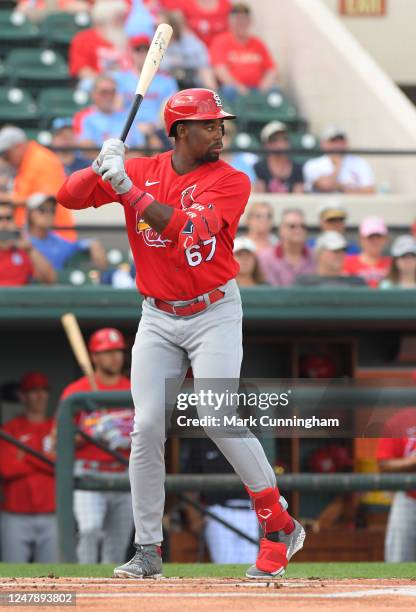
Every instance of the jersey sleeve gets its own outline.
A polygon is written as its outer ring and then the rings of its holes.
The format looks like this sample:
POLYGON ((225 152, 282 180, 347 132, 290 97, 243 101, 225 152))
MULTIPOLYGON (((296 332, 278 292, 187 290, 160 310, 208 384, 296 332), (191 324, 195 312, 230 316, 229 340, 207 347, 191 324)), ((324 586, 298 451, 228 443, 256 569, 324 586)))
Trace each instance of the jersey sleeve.
MULTIPOLYGON (((19 453, 19 449, 14 445, 4 440, 0 440, 0 474, 3 479, 14 479, 27 476, 35 471, 34 467, 27 460, 28 455, 25 453, 20 460, 18 453, 19 453)), ((5 424, 3 431, 16 438, 16 433, 14 429, 5 424)))
POLYGON ((60 204, 67 208, 79 210, 91 207, 97 208, 103 205, 110 203, 117 202, 121 203, 120 196, 114 192, 110 184, 105 182, 93 172, 91 167, 75 172, 65 180, 58 193, 57 198, 60 204))
POLYGON ((395 438, 382 438, 378 440, 376 453, 376 457, 378 461, 380 461, 402 457, 401 439, 395 438))

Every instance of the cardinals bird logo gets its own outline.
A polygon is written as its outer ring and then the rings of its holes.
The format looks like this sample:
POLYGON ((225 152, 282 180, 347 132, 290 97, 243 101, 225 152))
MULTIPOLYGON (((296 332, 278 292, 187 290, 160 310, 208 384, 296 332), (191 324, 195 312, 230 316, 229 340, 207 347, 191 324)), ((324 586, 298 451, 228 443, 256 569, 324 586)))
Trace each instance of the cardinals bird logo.
POLYGON ((139 235, 142 235, 144 241, 147 246, 154 247, 166 247, 166 243, 171 241, 162 239, 159 233, 156 232, 149 224, 142 219, 137 216, 136 223, 136 230, 139 235))
POLYGON ((181 198, 181 204, 183 209, 188 209, 191 205, 195 203, 195 199, 194 199, 193 195, 197 186, 196 184, 193 185, 188 187, 182 191, 181 198))

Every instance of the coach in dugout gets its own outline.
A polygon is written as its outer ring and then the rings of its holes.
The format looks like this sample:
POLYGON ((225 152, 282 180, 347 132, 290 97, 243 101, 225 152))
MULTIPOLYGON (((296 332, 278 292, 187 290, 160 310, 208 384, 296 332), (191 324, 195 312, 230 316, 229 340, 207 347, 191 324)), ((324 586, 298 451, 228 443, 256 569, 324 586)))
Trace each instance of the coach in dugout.
MULTIPOLYGON (((52 563, 58 561, 57 530, 55 515, 55 482, 53 468, 46 463, 8 442, 0 440, 0 474, 2 479, 3 497, 1 523, 1 558, 3 562, 39 562, 52 563)), ((24 414, 14 418, 3 426, 3 431, 35 450, 51 457, 53 419, 47 416, 47 408, 49 396, 49 381, 42 373, 33 372, 25 375, 20 384, 20 399, 24 408, 24 414)))

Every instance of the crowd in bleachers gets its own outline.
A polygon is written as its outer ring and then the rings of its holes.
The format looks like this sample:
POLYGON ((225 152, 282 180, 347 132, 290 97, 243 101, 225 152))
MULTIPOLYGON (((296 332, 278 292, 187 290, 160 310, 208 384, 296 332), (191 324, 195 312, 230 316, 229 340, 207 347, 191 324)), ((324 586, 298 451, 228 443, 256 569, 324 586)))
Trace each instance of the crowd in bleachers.
MULTIPOLYGON (((251 9, 246 3, 225 0, 17 0, 0 6, 0 128, 0 191, 1 210, 0 257, 10 265, 0 268, 0 285, 17 285, 32 282, 83 282, 82 278, 71 274, 81 252, 94 270, 93 281, 120 287, 133 287, 134 270, 123 254, 110 263, 98 240, 78 240, 71 211, 57 204, 55 196, 66 175, 89 165, 104 140, 120 134, 155 27, 161 22, 171 23, 174 36, 127 140, 129 147, 147 154, 149 149, 166 150, 172 147, 163 126, 162 111, 165 100, 180 88, 202 86, 219 90, 227 108, 237 113, 237 123, 226 122, 223 159, 249 175, 255 193, 375 194, 377 181, 366 159, 347 153, 350 143, 345 128, 329 123, 318 138, 307 132, 307 124, 280 86, 278 64, 263 41, 254 33, 251 9), (18 268, 25 261, 25 272, 18 268)), ((388 232, 382 219, 364 219, 359 229, 359 241, 352 243, 345 238, 347 210, 323 208, 316 217, 322 233, 315 241, 308 233, 301 210, 285 210, 280 220, 274 219, 272 209, 260 201, 248 212, 248 236, 234 249, 242 267, 239 280, 242 286, 265 284, 275 286, 336 284, 355 284, 361 279, 370 286, 414 286, 415 247, 411 235, 392 243, 390 257, 383 255, 388 245, 388 232), (279 228, 275 235, 271 230, 277 223, 279 228)))

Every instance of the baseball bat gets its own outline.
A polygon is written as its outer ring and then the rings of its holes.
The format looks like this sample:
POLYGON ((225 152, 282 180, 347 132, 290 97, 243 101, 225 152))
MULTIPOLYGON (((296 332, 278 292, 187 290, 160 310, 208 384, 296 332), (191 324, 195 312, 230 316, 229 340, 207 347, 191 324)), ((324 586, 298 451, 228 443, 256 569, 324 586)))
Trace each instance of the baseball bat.
POLYGON ((61 321, 67 337, 78 364, 90 382, 91 388, 94 392, 98 390, 91 361, 77 319, 73 313, 67 313, 61 316, 61 321))
POLYGON ((167 24, 160 24, 157 28, 145 59, 143 67, 141 71, 132 106, 129 114, 119 139, 125 142, 135 117, 151 82, 155 75, 158 69, 172 35, 172 27, 167 24))

